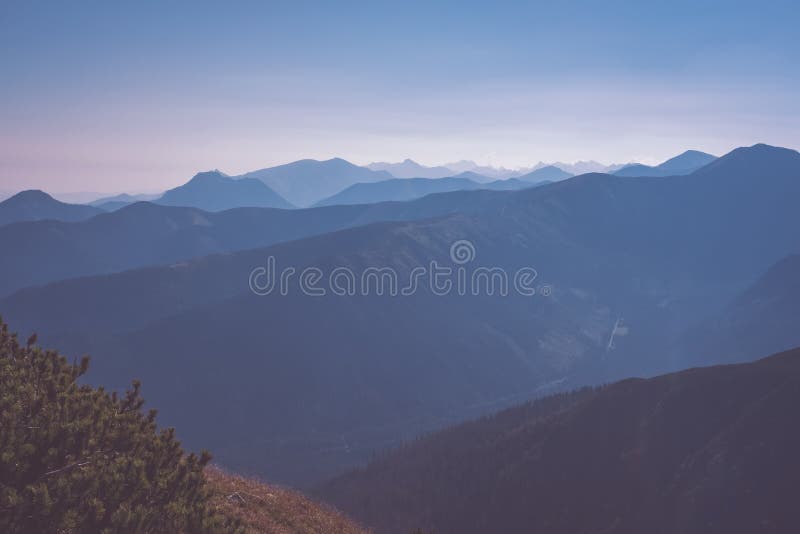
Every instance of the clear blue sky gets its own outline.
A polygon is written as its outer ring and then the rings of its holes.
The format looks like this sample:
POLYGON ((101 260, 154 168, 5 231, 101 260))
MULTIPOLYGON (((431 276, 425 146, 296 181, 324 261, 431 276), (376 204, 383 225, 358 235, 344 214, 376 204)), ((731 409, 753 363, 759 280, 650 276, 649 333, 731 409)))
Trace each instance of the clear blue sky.
POLYGON ((135 191, 160 189, 186 181, 195 171, 212 168, 235 173, 303 158, 343 157, 357 163, 411 157, 429 165, 465 158, 514 168, 544 160, 659 161, 690 147, 718 153, 757 141, 800 148, 800 38, 800 9, 790 2, 472 2, 125 2, 47 2, 3 0, 0 9, 0 190, 38 187, 53 191, 135 191))

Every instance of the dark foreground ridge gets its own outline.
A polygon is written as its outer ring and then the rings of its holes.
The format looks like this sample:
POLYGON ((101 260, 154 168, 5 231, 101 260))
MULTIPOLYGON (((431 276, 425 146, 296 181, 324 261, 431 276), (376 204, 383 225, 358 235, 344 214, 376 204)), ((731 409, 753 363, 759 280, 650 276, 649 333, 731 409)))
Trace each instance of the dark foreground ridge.
POLYGON ((602 388, 553 397, 527 404, 426 437, 327 484, 319 493, 329 501, 380 532, 407 532, 418 525, 439 533, 520 532, 576 533, 716 533, 797 532, 800 526, 796 511, 797 483, 800 479, 800 437, 796 409, 800 402, 800 348, 752 363, 691 369, 650 379, 628 379, 602 388))

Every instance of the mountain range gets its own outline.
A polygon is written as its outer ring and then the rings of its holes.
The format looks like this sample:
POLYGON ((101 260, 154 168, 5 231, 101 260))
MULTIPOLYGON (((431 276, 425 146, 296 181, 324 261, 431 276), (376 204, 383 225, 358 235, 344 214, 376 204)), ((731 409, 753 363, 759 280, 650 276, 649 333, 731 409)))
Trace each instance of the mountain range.
POLYGON ((428 218, 456 212, 468 213, 488 204, 500 201, 502 194, 486 191, 473 195, 458 194, 434 195, 412 202, 318 208, 305 210, 286 210, 266 208, 242 208, 215 213, 205 212, 194 208, 163 206, 142 201, 79 223, 52 221, 27 222, 0 228, 0 246, 18 252, 5 258, 0 265, 0 296, 27 287, 75 277, 116 272, 150 265, 167 264, 207 255, 254 248, 380 221, 401 221, 428 218), (56 262, 48 260, 55 256, 60 259, 56 262))
POLYGON ((575 175, 590 173, 613 173, 619 169, 631 164, 612 164, 608 165, 592 160, 586 161, 579 161, 571 163, 560 162, 548 163, 540 162, 533 167, 532 170, 547 166, 554 166, 570 174, 575 175))
POLYGON ((612 534, 633 533, 715 533, 790 532, 797 523, 793 488, 800 477, 800 464, 795 459, 800 442, 795 410, 800 398, 800 348, 753 363, 693 369, 650 379, 629 379, 606 386, 550 397, 419 439, 323 486, 318 494, 366 525, 383 533, 406 533, 415 528, 444 534, 549 532, 554 533, 601 532, 612 534))
MULTIPOLYGON (((400 178, 451 178, 455 175, 485 184, 488 189, 513 190, 522 186, 509 178, 533 182, 558 181, 574 174, 542 163, 532 168, 513 171, 504 168, 482 167, 470 161, 462 161, 451 164, 452 168, 422 166, 409 159, 399 164, 375 163, 365 167, 359 167, 339 158, 325 161, 303 160, 250 172, 238 177, 230 177, 217 170, 199 173, 186 183, 162 194, 122 194, 97 198, 87 203, 103 211, 110 212, 139 201, 151 201, 167 205, 199 208, 208 211, 220 211, 226 209, 255 206, 289 208, 296 206, 331 205, 330 198, 341 193, 346 198, 352 193, 344 191, 352 186, 400 178), (258 187, 251 179, 261 180, 266 187, 258 187), (287 195, 293 198, 294 202, 286 200, 287 195)), ((75 220, 73 215, 58 216, 65 211, 55 212, 40 199, 36 203, 31 195, 26 202, 29 206, 24 217, 8 216, 7 222, 44 219, 75 220)), ((590 162, 579 162, 575 168, 606 170, 612 168, 590 162)), ((382 196, 373 201, 414 198, 421 195, 402 194, 382 196)), ((431 185, 430 191, 448 191, 454 188, 443 185, 431 185)), ((62 194, 83 199, 94 194, 88 193, 62 194)))
POLYGON ((316 206, 324 206, 342 204, 353 204, 410 200, 430 194, 464 190, 484 189, 506 191, 516 190, 569 178, 571 175, 555 167, 550 166, 541 168, 518 177, 492 181, 485 177, 469 171, 453 176, 441 178, 397 178, 378 182, 354 184, 340 192, 317 203, 316 206))
POLYGON ((470 160, 463 160, 446 164, 441 166, 429 167, 419 164, 409 158, 400 163, 377 162, 368 164, 367 168, 378 171, 386 171, 396 178, 439 178, 448 177, 466 172, 472 172, 484 177, 486 181, 516 178, 529 174, 544 168, 549 168, 548 173, 554 173, 553 169, 558 169, 562 172, 545 179, 556 181, 573 175, 591 172, 613 172, 625 166, 616 164, 606 165, 593 161, 579 161, 571 164, 560 162, 550 164, 541 162, 531 167, 513 170, 502 167, 482 166, 470 160))
POLYGON ((496 167, 489 165, 481 165, 469 160, 460 160, 460 161, 448 163, 443 165, 454 173, 473 172, 482 176, 485 176, 489 179, 496 180, 512 178, 522 174, 522 171, 509 169, 502 167, 496 167))
POLYGON ((556 169, 557 173, 542 168, 543 172, 535 171, 519 178, 512 178, 487 182, 486 178, 471 172, 465 172, 452 177, 440 178, 409 178, 401 179, 397 178, 373 183, 361 183, 350 186, 341 192, 319 202, 316 206, 375 203, 379 202, 412 200, 431 194, 482 189, 486 190, 509 191, 517 190, 544 184, 549 182, 546 176, 555 177, 564 172, 556 169))
MULTIPOLYGON (((38 288, 28 288, 0 300, 0 309, 17 330, 40 332, 40 339, 71 354, 97 354, 90 380, 122 388, 133 375, 143 379, 165 422, 179 426, 182 438, 193 447, 209 447, 225 465, 263 474, 276 481, 308 486, 367 459, 374 451, 418 434, 558 389, 675 369, 668 351, 689 329, 720 310, 781 259, 800 249, 800 216, 794 203, 800 194, 800 153, 758 144, 732 152, 690 175, 661 179, 588 174, 534 188, 505 192, 480 190, 433 194, 411 202, 274 212, 323 226, 317 218, 328 210, 379 210, 374 221, 386 220, 386 206, 416 220, 375 223, 251 250, 221 254, 173 264, 57 282, 38 288), (451 244, 468 239, 477 254, 467 268, 497 267, 511 273, 522 267, 536 268, 538 295, 439 296, 424 286, 408 297, 365 295, 308 297, 297 290, 261 297, 248 286, 251 273, 273 256, 280 267, 317 268, 327 273, 340 266, 358 273, 369 267, 389 267, 404 281, 414 268, 435 262, 452 267, 451 244)), ((195 227, 207 230, 207 215, 187 212, 195 227)), ((149 205, 139 204, 102 217, 118 216, 149 205)), ((264 211, 232 210, 215 216, 264 211)), ((254 234, 270 225, 254 225, 254 234)))
MULTIPOLYGON (((353 203, 347 199, 354 192, 347 190, 355 185, 362 189, 365 184, 390 180, 395 177, 410 178, 451 178, 456 176, 484 184, 484 189, 511 190, 523 187, 520 183, 511 179, 540 183, 564 179, 572 175, 556 166, 541 163, 530 169, 509 170, 504 168, 482 167, 470 161, 462 161, 451 164, 453 169, 445 167, 425 167, 409 159, 399 164, 376 163, 366 167, 359 167, 339 158, 325 161, 302 160, 284 165, 253 171, 237 177, 230 177, 217 170, 199 173, 186 183, 162 194, 120 194, 91 201, 89 205, 108 212, 117 210, 138 201, 151 201, 167 205, 199 208, 208 211, 220 211, 233 208, 253 206, 291 208, 295 206, 326 205, 339 202, 334 196, 342 194, 342 202, 353 203), (289 202, 281 195, 290 195, 296 202, 289 202), (252 179, 262 180, 264 188, 255 184, 252 179), (391 174, 386 170, 393 170, 396 175, 391 174)), ((453 185, 435 184, 425 186, 418 180, 420 193, 402 192, 385 194, 361 195, 368 201, 411 199, 424 195, 426 191, 454 191, 453 185)), ((33 220, 53 218, 43 207, 35 207, 23 220, 33 220)), ((607 170, 613 168, 590 162, 578 162, 573 168, 607 170)), ((402 189, 413 191, 415 187, 407 183, 402 189)), ((74 194, 84 199, 88 193, 74 194)), ((465 188, 471 188, 471 184, 464 183, 465 188)))

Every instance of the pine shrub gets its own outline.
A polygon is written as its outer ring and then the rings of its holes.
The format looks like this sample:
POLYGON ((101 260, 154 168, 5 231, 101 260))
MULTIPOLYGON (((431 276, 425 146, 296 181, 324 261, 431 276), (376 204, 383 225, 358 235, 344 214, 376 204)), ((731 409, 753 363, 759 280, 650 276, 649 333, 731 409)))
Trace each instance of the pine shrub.
POLYGON ((210 459, 209 453, 185 454, 171 429, 158 430, 155 420, 155 410, 143 413, 139 382, 123 395, 81 384, 79 379, 88 370, 89 358, 72 363, 58 353, 37 348, 34 335, 23 347, 0 318, 0 533, 33 532, 95 533, 104 532, 198 533, 236 530, 236 526, 214 513, 208 505, 209 494, 203 472, 210 459))

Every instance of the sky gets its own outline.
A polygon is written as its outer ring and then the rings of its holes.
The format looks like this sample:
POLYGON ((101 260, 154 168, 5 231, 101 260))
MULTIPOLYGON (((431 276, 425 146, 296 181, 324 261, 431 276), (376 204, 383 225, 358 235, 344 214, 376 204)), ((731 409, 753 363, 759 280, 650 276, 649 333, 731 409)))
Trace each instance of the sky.
POLYGON ((660 162, 689 148, 718 154, 759 142, 800 149, 800 38, 800 8, 789 2, 619 1, 549 2, 385 2, 178 2, 50 2, 4 0, 0 1, 0 192, 38 187, 47 191, 150 192, 181 184, 198 171, 217 168, 232 175, 304 158, 342 157, 358 164, 411 158, 427 165, 464 159, 515 169, 542 161, 660 162))

